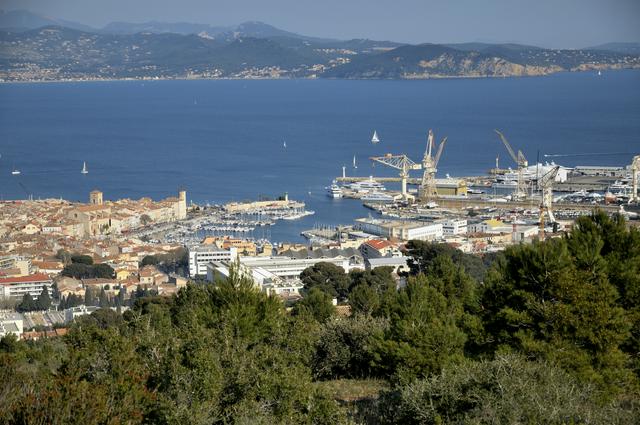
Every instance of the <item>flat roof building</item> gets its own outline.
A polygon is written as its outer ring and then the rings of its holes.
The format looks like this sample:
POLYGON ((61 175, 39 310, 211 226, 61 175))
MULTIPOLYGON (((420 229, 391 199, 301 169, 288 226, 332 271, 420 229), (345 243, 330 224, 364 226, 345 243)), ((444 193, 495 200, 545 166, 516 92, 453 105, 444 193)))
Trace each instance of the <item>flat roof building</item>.
POLYGON ((0 278, 0 298, 8 298, 21 299, 27 292, 33 298, 37 298, 42 292, 45 287, 50 291, 52 281, 49 276, 43 273, 38 273, 32 275, 16 277, 0 278))

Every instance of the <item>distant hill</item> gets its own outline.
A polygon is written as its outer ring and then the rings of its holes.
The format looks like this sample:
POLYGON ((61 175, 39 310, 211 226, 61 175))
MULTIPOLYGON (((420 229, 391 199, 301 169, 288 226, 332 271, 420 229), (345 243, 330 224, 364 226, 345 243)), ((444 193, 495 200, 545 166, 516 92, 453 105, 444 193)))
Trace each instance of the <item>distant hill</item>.
POLYGON ((75 29, 86 31, 96 31, 95 29, 89 26, 74 22, 52 18, 33 13, 26 10, 20 10, 4 11, 0 10, 0 28, 6 30, 23 31, 42 27, 55 25, 75 29))
POLYGON ((609 68, 640 67, 640 57, 605 51, 583 50, 550 50, 533 47, 514 45, 483 45, 479 50, 467 50, 470 46, 459 49, 443 45, 424 44, 415 46, 404 46, 376 55, 354 57, 349 63, 328 70, 323 76, 330 78, 381 78, 404 79, 449 77, 518 76, 544 75, 562 71, 576 71, 592 69, 609 68))
POLYGON ((628 54, 640 55, 640 43, 634 42, 612 42, 588 48, 590 50, 609 51, 621 53, 628 54))
POLYGON ((110 24, 99 30, 73 23, 69 23, 22 11, 0 13, 0 66, 0 80, 13 81, 126 78, 360 78, 405 79, 451 77, 517 76, 544 75, 556 72, 612 68, 640 68, 640 53, 633 53, 635 43, 614 43, 584 50, 555 50, 517 44, 464 43, 443 45, 433 44, 407 45, 390 41, 379 41, 362 39, 340 40, 310 37, 283 30, 261 22, 248 22, 235 26, 225 27, 202 24, 149 22, 134 24, 121 22, 110 24))
POLYGON ((232 27, 218 27, 205 24, 183 23, 180 22, 174 23, 161 22, 153 21, 141 23, 116 22, 112 22, 103 27, 99 32, 113 34, 133 34, 142 32, 155 33, 172 33, 185 35, 192 34, 197 34, 204 32, 213 35, 232 30, 232 27))

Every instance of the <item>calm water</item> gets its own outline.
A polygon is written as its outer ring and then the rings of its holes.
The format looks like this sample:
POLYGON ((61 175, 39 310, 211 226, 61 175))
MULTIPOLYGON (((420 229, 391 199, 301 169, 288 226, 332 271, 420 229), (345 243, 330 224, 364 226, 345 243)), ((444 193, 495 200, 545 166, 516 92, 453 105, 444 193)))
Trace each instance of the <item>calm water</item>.
MULTIPOLYGON (((438 172, 454 176, 481 173, 494 165, 496 155, 500 156, 502 166, 513 165, 492 129, 501 128, 516 149, 522 149, 532 163, 538 154, 555 154, 640 152, 640 71, 605 72, 600 78, 593 73, 563 74, 540 78, 407 81, 178 81, 69 83, 0 85, 0 197, 8 199, 24 198, 27 191, 37 198, 58 197, 85 201, 91 188, 100 188, 108 199, 148 196, 158 199, 175 194, 179 186, 187 187, 190 200, 215 203, 253 199, 261 195, 276 196, 287 191, 292 198, 306 201, 317 214, 293 223, 281 223, 270 231, 274 241, 299 239, 299 231, 318 224, 350 223, 353 218, 369 213, 357 201, 328 199, 323 188, 347 165, 348 175, 391 175, 395 172, 371 164, 367 157, 391 152, 405 153, 417 161, 424 152, 426 133, 432 127, 439 139, 446 135, 449 139, 438 172), (383 141, 374 147, 369 141, 375 128, 383 141), (85 160, 91 173, 83 177, 79 172, 85 160), (11 176, 13 166, 23 171, 20 176, 11 176), (351 168, 353 154, 357 157, 358 169, 351 168)), ((568 166, 583 164, 620 165, 630 163, 630 155, 556 157, 556 161, 568 166)))

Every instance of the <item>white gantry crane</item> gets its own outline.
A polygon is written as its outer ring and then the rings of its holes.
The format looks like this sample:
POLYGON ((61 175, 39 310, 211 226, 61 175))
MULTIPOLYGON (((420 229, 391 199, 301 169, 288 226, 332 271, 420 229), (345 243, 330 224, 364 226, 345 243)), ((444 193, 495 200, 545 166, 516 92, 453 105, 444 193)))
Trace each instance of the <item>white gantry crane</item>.
POLYGON ((435 156, 432 155, 433 151, 436 150, 433 131, 429 129, 426 148, 422 163, 423 175, 419 191, 419 196, 421 200, 431 201, 437 197, 437 191, 435 179, 438 164, 444 148, 447 138, 443 138, 438 147, 435 156))
POLYGON ((403 199, 407 200, 409 197, 407 190, 407 180, 409 176, 409 171, 420 169, 421 165, 416 163, 405 155, 404 154, 398 155, 388 154, 378 157, 371 157, 370 160, 377 162, 395 169, 400 170, 399 175, 401 179, 401 191, 403 199))
POLYGON ((632 176, 631 175, 632 181, 632 194, 629 201, 631 203, 639 203, 638 190, 638 181, 640 170, 640 155, 633 157, 631 166, 632 176))
POLYGON ((503 133, 496 129, 494 131, 496 132, 505 146, 508 152, 512 158, 516 163, 518 168, 517 177, 517 186, 516 190, 514 194, 514 198, 519 199, 526 197, 526 190, 525 183, 523 177, 523 171, 528 167, 528 162, 523 153, 519 149, 516 156, 516 154, 510 145, 503 133))
POLYGON ((553 192, 553 184, 560 168, 559 166, 555 166, 539 178, 538 185, 541 190, 540 214, 539 218, 540 222, 539 237, 542 241, 544 239, 545 217, 545 212, 549 217, 549 222, 553 223, 556 221, 552 210, 553 192))

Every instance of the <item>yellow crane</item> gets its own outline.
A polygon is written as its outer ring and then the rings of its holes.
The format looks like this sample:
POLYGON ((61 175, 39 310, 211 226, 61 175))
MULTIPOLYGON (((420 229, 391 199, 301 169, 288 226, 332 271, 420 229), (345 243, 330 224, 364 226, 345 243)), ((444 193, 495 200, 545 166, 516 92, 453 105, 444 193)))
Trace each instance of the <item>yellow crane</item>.
POLYGON ((433 131, 430 128, 428 135, 426 148, 422 163, 422 169, 424 170, 421 184, 419 190, 419 196, 421 200, 432 201, 437 195, 437 191, 435 177, 437 171, 437 167, 445 145, 448 137, 444 137, 437 148, 437 152, 434 157, 432 153, 436 148, 433 131))
POLYGON ((517 174, 517 186, 516 190, 514 194, 514 198, 519 199, 526 197, 526 190, 525 183, 523 177, 523 172, 528 166, 528 162, 523 153, 519 150, 516 154, 506 138, 503 133, 496 129, 494 131, 497 133, 507 150, 509 154, 514 161, 517 165, 518 169, 517 174))

